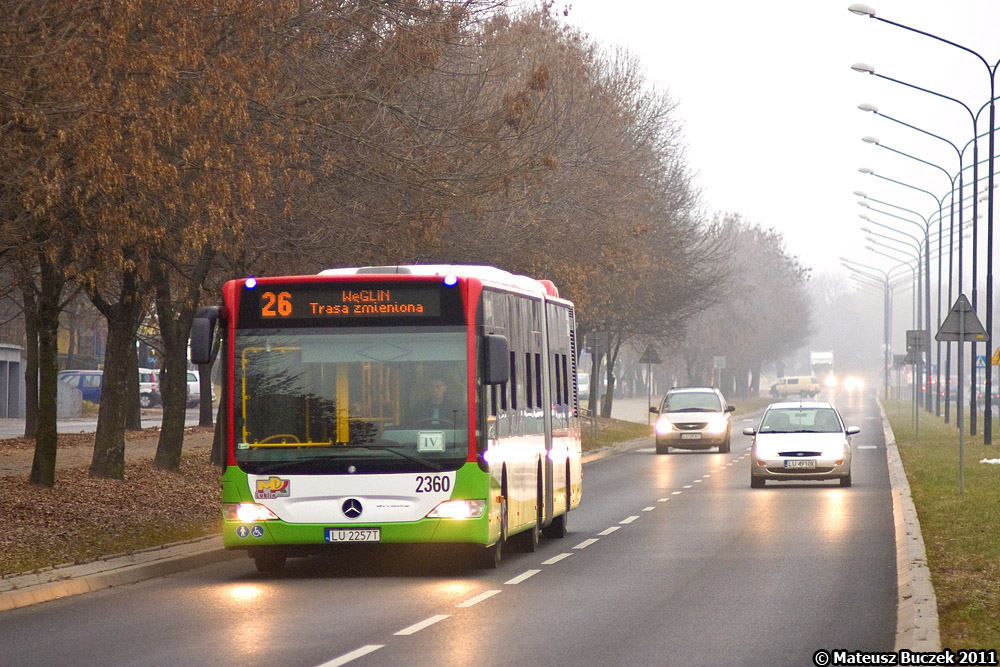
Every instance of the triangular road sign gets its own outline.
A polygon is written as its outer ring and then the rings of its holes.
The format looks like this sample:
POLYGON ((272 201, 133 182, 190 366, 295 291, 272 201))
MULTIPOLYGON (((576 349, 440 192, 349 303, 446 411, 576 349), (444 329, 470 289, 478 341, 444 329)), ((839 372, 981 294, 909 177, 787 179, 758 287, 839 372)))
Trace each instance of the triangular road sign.
POLYGON ((957 341, 962 342, 979 342, 989 340, 986 331, 965 295, 961 293, 934 337, 936 341, 943 342, 957 341))

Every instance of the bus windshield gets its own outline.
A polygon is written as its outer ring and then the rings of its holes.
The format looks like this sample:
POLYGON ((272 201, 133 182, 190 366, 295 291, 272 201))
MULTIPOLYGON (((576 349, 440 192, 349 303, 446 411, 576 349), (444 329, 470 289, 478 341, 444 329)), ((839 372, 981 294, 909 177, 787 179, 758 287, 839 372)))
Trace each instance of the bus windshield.
POLYGON ((415 327, 244 329, 235 331, 234 429, 236 462, 249 473, 321 474, 453 470, 465 463, 468 453, 467 329, 460 327, 415 327))

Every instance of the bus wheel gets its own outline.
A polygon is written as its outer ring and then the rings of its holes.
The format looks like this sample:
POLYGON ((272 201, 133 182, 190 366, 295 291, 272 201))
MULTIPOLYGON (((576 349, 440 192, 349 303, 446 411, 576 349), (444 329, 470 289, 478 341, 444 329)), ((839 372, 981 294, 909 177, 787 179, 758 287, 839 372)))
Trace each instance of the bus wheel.
POLYGON ((287 555, 284 551, 277 549, 259 549, 251 551, 250 555, 254 562, 258 572, 266 574, 276 574, 281 572, 286 561, 287 555))
POLYGON ((480 566, 486 569, 496 569, 499 565, 501 561, 507 533, 507 503, 505 494, 501 503, 500 534, 496 543, 479 551, 479 562, 480 566))
POLYGON ((547 538, 563 538, 567 536, 568 532, 568 518, 570 510, 571 470, 569 462, 567 460, 565 475, 566 491, 564 497, 565 504, 564 513, 553 518, 551 524, 543 529, 543 535, 547 538))
POLYGON ((541 527, 544 520, 543 506, 542 473, 541 467, 539 467, 537 473, 536 514, 536 521, 534 526, 520 536, 520 541, 521 551, 530 553, 536 551, 538 547, 540 539, 541 527))

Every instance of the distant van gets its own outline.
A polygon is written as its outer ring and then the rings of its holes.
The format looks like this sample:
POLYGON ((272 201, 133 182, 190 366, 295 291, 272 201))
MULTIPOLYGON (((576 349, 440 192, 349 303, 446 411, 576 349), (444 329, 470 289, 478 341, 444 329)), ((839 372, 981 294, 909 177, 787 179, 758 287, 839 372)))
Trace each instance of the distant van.
POLYGON ((812 397, 817 396, 821 390, 821 386, 817 378, 810 376, 789 376, 780 378, 776 384, 772 385, 769 393, 776 398, 781 398, 793 395, 812 397))

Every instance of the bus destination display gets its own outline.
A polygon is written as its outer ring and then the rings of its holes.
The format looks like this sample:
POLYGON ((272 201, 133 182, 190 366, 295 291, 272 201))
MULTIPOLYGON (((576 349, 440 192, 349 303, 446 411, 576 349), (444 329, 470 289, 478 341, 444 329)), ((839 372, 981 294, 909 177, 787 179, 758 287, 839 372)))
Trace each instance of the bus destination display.
POLYGON ((256 296, 258 304, 255 314, 263 321, 275 321, 293 319, 329 319, 383 317, 437 317, 441 311, 441 296, 439 288, 387 286, 373 288, 342 286, 320 289, 316 286, 300 287, 293 285, 259 285, 250 293, 256 296))

